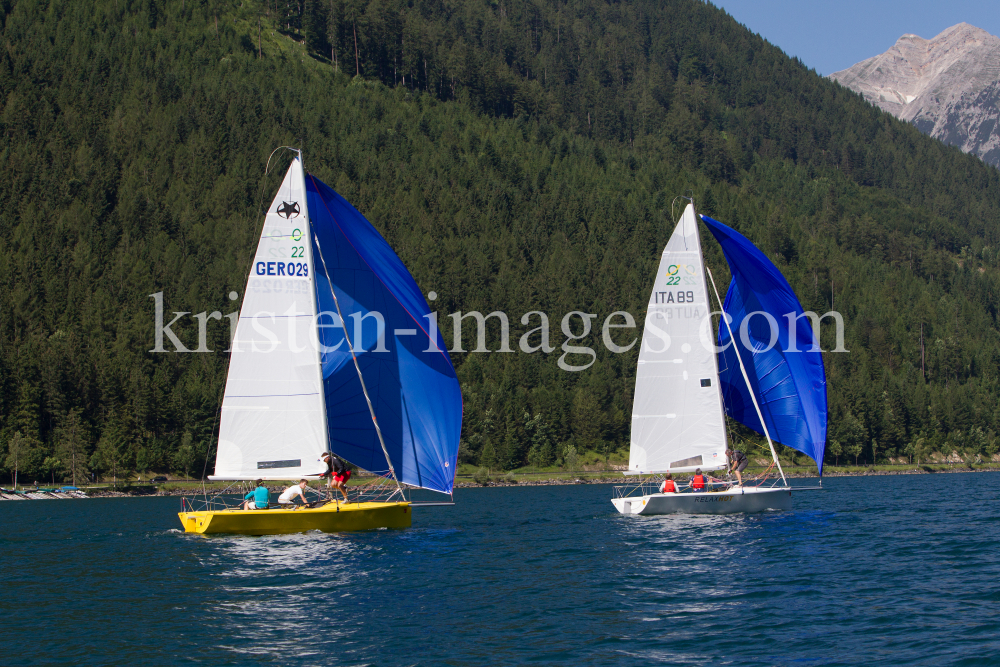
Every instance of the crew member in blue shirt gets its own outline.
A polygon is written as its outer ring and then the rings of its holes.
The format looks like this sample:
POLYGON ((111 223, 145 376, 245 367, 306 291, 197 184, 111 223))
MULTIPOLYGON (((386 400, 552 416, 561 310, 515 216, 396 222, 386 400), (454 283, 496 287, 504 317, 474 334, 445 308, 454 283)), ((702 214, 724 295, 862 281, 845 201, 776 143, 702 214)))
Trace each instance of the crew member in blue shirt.
POLYGON ((247 510, 262 509, 267 509, 269 505, 269 498, 270 492, 268 488, 264 486, 262 480, 257 480, 255 483, 256 488, 247 494, 241 509, 247 510))

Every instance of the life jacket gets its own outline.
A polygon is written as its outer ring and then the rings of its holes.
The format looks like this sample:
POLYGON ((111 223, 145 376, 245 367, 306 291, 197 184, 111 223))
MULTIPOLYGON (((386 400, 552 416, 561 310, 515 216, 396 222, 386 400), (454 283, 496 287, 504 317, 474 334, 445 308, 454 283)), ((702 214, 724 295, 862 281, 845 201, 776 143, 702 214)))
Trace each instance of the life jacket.
POLYGON ((320 474, 319 477, 324 478, 342 474, 348 467, 338 456, 333 456, 326 459, 327 469, 325 472, 320 474))
POLYGON ((702 475, 697 475, 692 478, 692 489, 705 489, 705 477, 702 475))
POLYGON ((662 493, 676 493, 676 488, 673 480, 665 480, 662 485, 660 491, 662 493))
POLYGON ((332 466, 332 472, 336 475, 340 475, 344 473, 348 468, 346 464, 338 457, 334 457, 334 460, 332 466))

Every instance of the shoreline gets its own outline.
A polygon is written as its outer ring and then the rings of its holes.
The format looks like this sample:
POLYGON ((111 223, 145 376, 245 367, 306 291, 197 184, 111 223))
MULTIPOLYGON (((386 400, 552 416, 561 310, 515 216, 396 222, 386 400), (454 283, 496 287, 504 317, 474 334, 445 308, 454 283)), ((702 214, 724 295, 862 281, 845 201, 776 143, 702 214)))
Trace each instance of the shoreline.
MULTIPOLYGON (((472 481, 456 481, 455 488, 469 488, 533 486, 584 484, 628 484, 627 478, 619 473, 613 477, 606 476, 569 479, 554 478, 530 480, 516 479, 510 482, 503 479, 491 480, 485 485, 472 481)), ((943 474, 975 472, 1000 472, 1000 465, 971 468, 967 466, 933 469, 929 465, 908 467, 898 470, 880 470, 871 468, 857 471, 834 471, 824 474, 822 478, 877 476, 943 474)), ((817 475, 804 472, 786 472, 784 476, 788 479, 818 479, 817 475)))
MULTIPOLYGON (((502 475, 483 484, 470 480, 458 479, 455 484, 456 489, 500 487, 516 487, 592 484, 628 484, 629 480, 619 472, 597 471, 583 471, 575 475, 554 473, 549 478, 543 474, 529 473, 530 477, 519 477, 509 480, 502 475)), ((1000 465, 986 465, 974 468, 966 465, 935 468, 930 465, 908 466, 898 469, 884 469, 870 468, 846 471, 831 471, 825 474, 824 478, 901 475, 916 475, 977 472, 1000 472, 1000 465)), ((159 488, 151 486, 142 486, 121 490, 97 488, 93 489, 81 488, 88 498, 141 497, 190 497, 201 495, 201 487, 179 488, 159 488)), ((817 475, 804 472, 786 472, 787 479, 815 479, 817 475)), ((209 493, 215 491, 209 488, 209 493)))

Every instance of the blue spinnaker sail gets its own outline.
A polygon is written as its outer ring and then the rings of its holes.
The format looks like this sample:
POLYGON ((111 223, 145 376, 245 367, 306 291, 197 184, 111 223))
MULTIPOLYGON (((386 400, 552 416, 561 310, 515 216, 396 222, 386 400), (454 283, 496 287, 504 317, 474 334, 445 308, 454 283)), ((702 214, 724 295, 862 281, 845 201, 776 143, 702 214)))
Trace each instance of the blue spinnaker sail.
POLYGON ((752 390, 757 397, 769 434, 773 440, 810 456, 816 463, 821 475, 827 432, 827 399, 825 374, 822 354, 811 325, 789 283, 769 259, 745 237, 723 224, 703 215, 702 219, 721 246, 732 273, 732 280, 725 299, 724 310, 732 319, 730 325, 738 342, 733 345, 726 325, 721 320, 718 335, 719 347, 720 384, 726 411, 729 416, 759 433, 764 432, 741 372, 736 356, 737 350, 746 367, 752 390))
POLYGON ((306 179, 308 211, 317 240, 312 240, 325 399, 331 448, 336 454, 366 470, 387 475, 388 468, 340 323, 327 275, 332 281, 388 453, 400 482, 449 494, 453 487, 462 420, 462 399, 458 381, 441 336, 423 294, 398 256, 373 226, 348 201, 310 174, 306 179))

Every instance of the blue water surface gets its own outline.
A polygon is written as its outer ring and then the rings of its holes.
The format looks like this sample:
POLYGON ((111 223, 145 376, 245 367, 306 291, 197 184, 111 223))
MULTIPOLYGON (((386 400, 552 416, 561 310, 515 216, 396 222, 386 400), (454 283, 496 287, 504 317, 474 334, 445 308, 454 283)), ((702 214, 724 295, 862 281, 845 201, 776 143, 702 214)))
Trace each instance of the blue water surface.
POLYGON ((610 506, 610 485, 458 489, 455 507, 417 508, 412 529, 348 534, 205 538, 179 533, 178 498, 144 498, 0 502, 0 664, 419 665, 571 664, 575 665, 788 665, 792 664, 975 665, 1000 663, 1000 569, 997 556, 999 473, 826 479, 823 491, 795 493, 793 511, 731 516, 622 517, 610 506))

